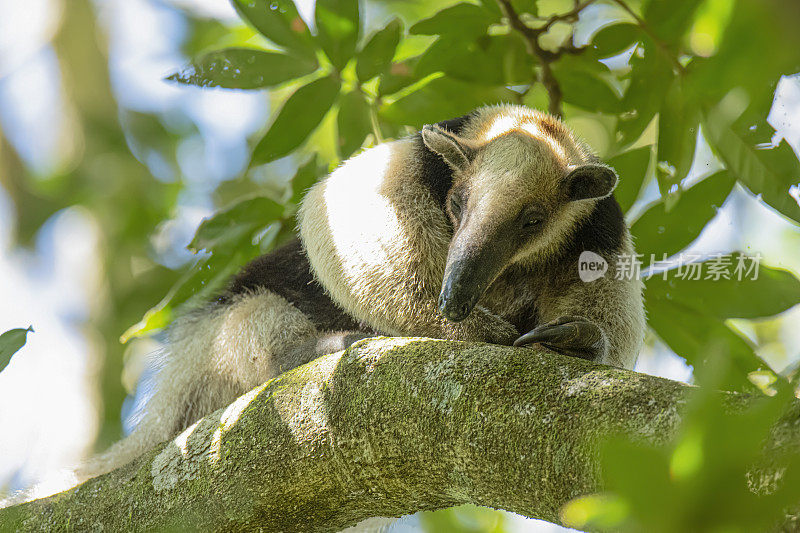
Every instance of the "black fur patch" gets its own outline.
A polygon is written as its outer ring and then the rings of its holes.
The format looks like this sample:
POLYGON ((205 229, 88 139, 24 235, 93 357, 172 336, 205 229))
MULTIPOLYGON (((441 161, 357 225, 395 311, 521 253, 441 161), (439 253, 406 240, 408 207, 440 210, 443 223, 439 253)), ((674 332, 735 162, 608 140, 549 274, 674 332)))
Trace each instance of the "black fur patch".
POLYGON ((443 121, 436 124, 437 126, 450 132, 457 135, 460 135, 466 125, 471 121, 474 116, 474 112, 469 114, 459 117, 443 121))
POLYGON ((351 330, 360 328, 358 322, 337 306, 325 292, 322 287, 313 277, 310 266, 299 239, 295 239, 285 245, 248 263, 233 279, 228 289, 219 299, 220 303, 229 303, 233 296, 263 289, 269 290, 285 298, 309 318, 319 330, 351 330))
POLYGON ((430 190, 433 197, 437 204, 443 209, 445 205, 448 192, 452 186, 453 180, 453 172, 441 156, 430 150, 425 144, 420 133, 414 135, 415 150, 414 159, 416 163, 416 173, 422 183, 430 190))
POLYGON ((583 251, 593 251, 599 254, 615 254, 620 252, 626 227, 623 213, 616 199, 611 195, 597 202, 593 211, 577 228, 573 237, 570 242, 569 256, 577 256, 583 251))
MULTIPOLYGON (((438 205, 444 209, 448 193, 453 184, 452 170, 440 155, 430 150, 425 144, 420 133, 415 133, 414 138, 416 150, 415 158, 418 162, 417 173, 421 180, 429 189, 438 205)), ((473 118, 473 114, 469 114, 437 123, 437 126, 458 136, 468 122, 473 118)))

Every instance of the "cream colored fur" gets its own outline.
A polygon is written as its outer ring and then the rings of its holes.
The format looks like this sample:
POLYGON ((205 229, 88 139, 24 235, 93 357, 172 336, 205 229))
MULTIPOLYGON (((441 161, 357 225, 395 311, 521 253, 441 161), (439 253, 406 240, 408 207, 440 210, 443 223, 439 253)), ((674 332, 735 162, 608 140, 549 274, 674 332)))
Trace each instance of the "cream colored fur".
POLYGON ((513 328, 498 316, 482 308, 476 308, 468 319, 460 323, 448 322, 437 310, 437 300, 442 280, 449 241, 449 233, 446 216, 436 205, 428 190, 410 176, 408 162, 412 156, 413 140, 405 139, 380 145, 348 161, 307 192, 299 213, 300 233, 315 275, 334 300, 353 316, 378 330, 397 335, 418 335, 454 339, 511 342, 516 334, 513 328))
MULTIPOLYGON (((501 316, 506 305, 513 304, 514 294, 494 305, 478 306, 464 322, 450 323, 436 309, 451 234, 445 214, 410 169, 414 140, 405 139, 380 145, 348 161, 308 192, 299 211, 300 234, 316 277, 340 306, 371 327, 397 335, 426 335, 434 337, 507 343, 517 334, 501 316)), ((509 214, 534 201, 551 210, 541 236, 518 252, 512 261, 532 265, 554 254, 568 240, 571 229, 591 212, 595 200, 556 203, 560 178, 578 165, 596 161, 590 150, 561 122, 548 115, 519 106, 493 106, 480 109, 459 137, 464 144, 478 151, 469 168, 454 170, 454 186, 465 181, 470 191, 471 209, 481 213, 487 236, 509 214)), ((640 282, 618 282, 607 279, 590 284, 551 287, 552 303, 545 305, 542 323, 568 314, 596 320, 608 337, 610 349, 601 361, 632 368, 645 334, 640 282)), ((628 236, 625 247, 632 250, 628 236)))
POLYGON ((280 296, 267 291, 237 297, 233 303, 196 310, 179 319, 170 329, 168 343, 160 357, 161 367, 157 374, 155 388, 141 420, 132 434, 113 446, 105 453, 95 458, 78 471, 79 478, 86 479, 111 470, 128 462, 158 443, 168 439, 197 419, 232 402, 237 397, 281 372, 280 357, 289 346, 317 334, 314 326, 302 313, 280 296))

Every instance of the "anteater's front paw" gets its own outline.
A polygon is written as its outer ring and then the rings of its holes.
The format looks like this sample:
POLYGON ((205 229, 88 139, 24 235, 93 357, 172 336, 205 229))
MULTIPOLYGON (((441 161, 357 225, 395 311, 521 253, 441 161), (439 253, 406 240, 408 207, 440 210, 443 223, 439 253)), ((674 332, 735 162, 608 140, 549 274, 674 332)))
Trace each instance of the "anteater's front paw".
POLYGON ((606 352, 606 340, 600 328, 595 324, 583 318, 571 316, 565 316, 548 323, 539 326, 516 339, 513 346, 523 346, 533 344, 537 344, 561 354, 589 360, 600 360, 606 352))

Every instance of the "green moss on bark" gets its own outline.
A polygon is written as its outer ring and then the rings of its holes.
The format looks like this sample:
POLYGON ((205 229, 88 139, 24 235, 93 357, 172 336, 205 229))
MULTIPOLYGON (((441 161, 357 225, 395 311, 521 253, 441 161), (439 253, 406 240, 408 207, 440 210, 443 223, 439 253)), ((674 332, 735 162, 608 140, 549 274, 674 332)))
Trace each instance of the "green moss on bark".
MULTIPOLYGON (((384 338, 361 341, 344 352, 323 357, 266 383, 125 467, 60 494, 0 511, 0 525, 26 531, 116 530, 289 531, 337 531, 370 516, 397 516, 416 511, 469 503, 505 509, 531 517, 557 522, 559 508, 572 497, 601 489, 597 459, 598 445, 605 435, 622 433, 652 443, 674 435, 689 388, 679 383, 536 350, 426 339, 384 338)), ((797 421, 789 421, 781 431, 797 438, 797 421)))

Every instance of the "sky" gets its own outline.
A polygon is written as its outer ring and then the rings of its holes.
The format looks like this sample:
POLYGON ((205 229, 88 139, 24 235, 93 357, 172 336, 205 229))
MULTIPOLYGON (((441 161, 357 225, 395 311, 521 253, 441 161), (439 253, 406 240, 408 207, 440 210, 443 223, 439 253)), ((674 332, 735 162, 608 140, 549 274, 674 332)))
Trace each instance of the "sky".
MULTIPOLYGON (((34 325, 26 346, 0 376, 0 480, 0 485, 21 488, 58 476, 58 472, 79 460, 93 441, 97 425, 90 388, 93 333, 86 321, 94 293, 102 289, 98 243, 100 232, 91 216, 79 208, 69 208, 54 215, 40 231, 33 251, 14 249, 10 240, 13 208, 6 194, 0 191, 0 331, 34 325)), ((183 142, 177 151, 182 173, 191 179, 175 217, 156 230, 152 241, 162 263, 175 268, 191 257, 185 248, 201 220, 212 212, 211 192, 219 182, 238 174, 248 161, 247 137, 261 128, 269 117, 269 101, 260 94, 180 87, 163 82, 163 77, 186 62, 178 48, 186 30, 183 18, 164 0, 96 0, 104 30, 110 37, 110 67, 116 99, 126 109, 186 116, 197 128, 197 135, 183 142)), ((61 134, 69 124, 69 107, 62 92, 57 60, 50 43, 67 0, 0 0, 0 127, 27 164, 42 176, 65 164, 73 149, 61 134)), ((739 187, 691 249, 706 253, 730 250, 760 251, 768 263, 800 273, 800 231, 739 187)), ((800 80, 784 77, 778 86, 777 99, 768 121, 798 152, 800 143, 800 80)), ((691 379, 691 368, 658 342, 641 354, 636 370, 683 381, 691 379)), ((175 4, 233 23, 237 18, 226 0, 171 0, 175 4)), ((794 309, 785 316, 781 335, 785 346, 800 346, 800 310, 794 309)), ((763 352, 779 368, 800 358, 800 353, 786 354, 763 352)), ((538 525, 519 519, 514 530, 561 531, 557 526, 538 525)), ((714 157, 700 138, 695 168, 714 157)), ((301 15, 312 24, 313 1, 298 2, 301 15)), ((157 178, 164 169, 156 159, 146 161, 157 178)), ((395 531, 414 530, 413 518, 395 527, 395 531)), ((658 191, 648 188, 641 205, 657 197, 658 191)), ((746 334, 752 334, 752 326, 745 322, 736 325, 746 334)), ((599 5, 591 16, 605 16, 599 5)), ((698 171, 689 180, 699 179, 698 171)))

